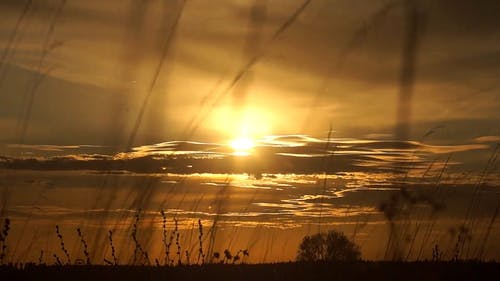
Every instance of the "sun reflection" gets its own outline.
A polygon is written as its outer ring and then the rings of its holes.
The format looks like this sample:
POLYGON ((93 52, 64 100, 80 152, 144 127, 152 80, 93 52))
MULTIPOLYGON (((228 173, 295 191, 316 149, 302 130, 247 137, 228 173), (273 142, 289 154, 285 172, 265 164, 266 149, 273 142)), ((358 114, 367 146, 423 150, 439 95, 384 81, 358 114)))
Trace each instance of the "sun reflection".
POLYGON ((239 137, 241 138, 233 139, 230 143, 230 145, 233 150, 233 155, 240 156, 249 156, 255 146, 255 142, 251 139, 246 137, 239 137))

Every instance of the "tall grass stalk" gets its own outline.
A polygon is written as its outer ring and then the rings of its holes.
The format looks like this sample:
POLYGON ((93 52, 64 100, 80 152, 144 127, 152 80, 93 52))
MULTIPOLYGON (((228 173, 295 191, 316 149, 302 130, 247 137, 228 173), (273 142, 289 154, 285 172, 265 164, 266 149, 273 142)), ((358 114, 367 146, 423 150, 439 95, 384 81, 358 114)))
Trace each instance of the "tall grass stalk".
POLYGON ((77 228, 77 233, 80 239, 80 241, 83 247, 83 253, 86 259, 86 264, 89 265, 91 264, 90 257, 89 255, 87 242, 85 240, 80 228, 77 228))
POLYGON ((18 18, 17 19, 14 28, 10 34, 6 45, 0 58, 0 84, 2 84, 5 75, 6 69, 5 65, 6 63, 7 58, 12 50, 18 34, 22 24, 27 15, 31 8, 33 0, 28 0, 24 6, 22 11, 18 18))
MULTIPOLYGON (((279 39, 285 31, 289 29, 306 9, 313 0, 305 0, 301 5, 294 10, 286 20, 276 30, 266 44, 263 44, 263 48, 260 48, 259 52, 247 59, 247 60, 229 80, 228 85, 221 91, 217 93, 214 91, 210 90, 209 94, 213 93, 215 97, 213 98, 214 102, 208 106, 209 109, 205 111, 201 109, 197 112, 203 116, 193 118, 194 121, 189 123, 188 128, 184 131, 188 132, 186 138, 190 138, 196 131, 200 127, 201 123, 205 121, 220 102, 247 76, 250 71, 267 53, 271 49, 271 45, 279 39)), ((210 257, 213 252, 209 245, 207 253, 210 257)))
POLYGON ((496 221, 498 214, 500 206, 500 201, 496 206, 494 214, 491 219, 487 227, 487 229, 484 236, 481 241, 477 257, 479 261, 483 259, 485 249, 488 241, 490 237, 493 226, 496 221))
POLYGON ((170 235, 169 240, 166 246, 166 258, 168 262, 168 265, 173 265, 174 263, 174 259, 172 258, 170 258, 170 249, 172 245, 177 231, 178 231, 177 227, 176 219, 174 218, 175 227, 173 231, 172 231, 170 235))
POLYGON ((38 260, 38 265, 40 265, 44 264, 43 261, 44 255, 44 251, 42 250, 40 250, 40 254, 38 260))
POLYGON ((10 227, 10 220, 9 218, 5 218, 3 222, 3 225, 0 234, 0 265, 2 265, 6 256, 7 250, 7 238, 9 233, 10 227))
POLYGON ((198 226, 199 234, 198 238, 199 242, 199 248, 197 264, 198 263, 204 264, 205 260, 205 255, 203 251, 203 226, 200 218, 198 221, 198 226))
POLYGON ((167 240, 167 219, 164 210, 161 210, 160 213, 162 217, 162 240, 164 248, 165 254, 164 261, 164 265, 168 265, 169 263, 169 248, 167 240))
MULTIPOLYGON (((177 264, 180 265, 182 264, 182 257, 181 253, 182 253, 181 249, 180 240, 180 234, 181 233, 177 232, 176 237, 177 255, 177 264)), ((177 224, 177 221, 176 222, 177 224)))
POLYGON ((116 254, 115 248, 113 242, 113 232, 110 230, 109 229, 108 236, 108 241, 111 249, 111 253, 113 260, 113 265, 118 265, 118 260, 116 254))
POLYGON ((146 94, 142 102, 140 107, 139 112, 136 118, 131 132, 127 143, 126 150, 127 151, 131 148, 134 142, 137 133, 141 125, 143 117, 148 105, 159 78, 162 69, 173 40, 174 36, 183 13, 186 0, 183 0, 181 5, 178 11, 173 24, 168 32, 165 37, 165 40, 162 47, 162 52, 154 73, 153 77, 150 83, 146 94))
POLYGON ((131 237, 133 241, 135 246, 133 254, 133 257, 132 264, 137 264, 139 261, 139 256, 142 261, 141 260, 140 264, 144 264, 145 263, 149 265, 150 263, 149 257, 147 253, 143 248, 140 243, 138 239, 137 234, 139 226, 140 217, 141 209, 140 209, 136 212, 135 216, 134 223, 133 222, 131 237))
POLYGON ((64 240, 59 228, 59 225, 57 225, 55 226, 56 230, 56 233, 59 240, 61 249, 62 251, 65 255, 67 260, 67 264, 71 264, 71 261, 69 253, 65 246, 64 240))

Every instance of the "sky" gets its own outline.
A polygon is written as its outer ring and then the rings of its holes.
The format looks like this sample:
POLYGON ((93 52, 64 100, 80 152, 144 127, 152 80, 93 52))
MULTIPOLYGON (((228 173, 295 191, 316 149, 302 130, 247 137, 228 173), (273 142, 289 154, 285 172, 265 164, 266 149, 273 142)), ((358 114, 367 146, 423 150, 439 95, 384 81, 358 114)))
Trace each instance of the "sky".
MULTIPOLYGON (((3 1, 1 35, 3 39, 0 125, 2 130, 2 143, 16 143, 21 139, 19 127, 32 99, 29 120, 22 138, 26 144, 63 144, 126 145, 145 97, 150 96, 133 145, 141 145, 171 140, 199 140, 221 142, 247 132, 254 137, 284 134, 305 134, 326 138, 330 124, 338 137, 360 137, 392 134, 395 125, 404 29, 403 8, 385 1, 311 1, 294 22, 273 40, 274 34, 303 3, 298 1, 187 1, 184 6, 176 1, 145 1, 140 3, 117 1, 33 1, 20 21, 27 1, 3 1), (228 86, 237 74, 256 54, 259 58, 234 89, 227 91, 228 86), (160 75, 150 91, 152 80, 161 60, 160 75)), ((481 5, 463 1, 420 1, 421 13, 414 93, 411 106, 412 138, 418 138, 435 127, 442 127, 434 138, 454 143, 488 135, 498 135, 498 41, 500 37, 495 9, 499 5, 493 1, 484 1, 481 5)))
MULTIPOLYGON (((241 231, 241 248, 252 244, 259 254, 252 257, 254 262, 294 259, 295 246, 303 235, 308 234, 325 208, 327 226, 343 224, 346 232, 357 233, 359 220, 377 226, 376 237, 360 231, 366 258, 383 258, 383 251, 372 242, 385 235, 383 205, 402 184, 407 184, 416 197, 403 204, 424 205, 431 219, 436 203, 419 194, 434 186, 442 186, 439 202, 450 200, 435 241, 452 245, 445 233, 472 215, 481 227, 476 237, 487 235, 489 221, 494 233, 499 230, 496 218, 500 196, 497 158, 500 139, 500 31, 499 4, 495 1, 438 0, 392 1, 338 0, 284 0, 88 1, 66 0, 27 1, 3 0, 0 4, 0 162, 3 214, 11 214, 21 229, 19 242, 50 238, 49 234, 31 236, 28 223, 73 225, 84 222, 98 241, 106 239, 92 219, 104 221, 129 216, 142 207, 146 219, 156 226, 153 214, 161 207, 181 218, 184 231, 192 220, 203 219, 209 225, 219 220, 225 227, 265 225, 272 216, 279 222, 269 226, 275 233, 241 231), (287 246, 269 247, 283 229, 294 229, 287 246), (226 187, 237 199, 217 209, 217 202, 225 200, 226 187), (247 190, 264 192, 261 198, 247 190), (402 122, 408 133, 397 130, 402 122), (106 194, 105 187, 118 191, 106 194)), ((27 254, 13 253, 21 260, 33 254, 27 254)), ((423 220, 421 213, 415 212, 413 220, 423 220)), ((494 240, 491 249, 500 249, 500 243, 494 240)))

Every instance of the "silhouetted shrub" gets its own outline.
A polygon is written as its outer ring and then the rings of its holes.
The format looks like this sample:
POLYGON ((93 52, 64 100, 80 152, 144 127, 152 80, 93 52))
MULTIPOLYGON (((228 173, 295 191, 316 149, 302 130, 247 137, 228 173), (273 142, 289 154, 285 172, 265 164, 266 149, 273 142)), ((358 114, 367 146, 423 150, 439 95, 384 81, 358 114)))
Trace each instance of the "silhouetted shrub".
POLYGON ((305 261, 309 262, 324 261, 355 261, 360 259, 361 254, 358 246, 349 240, 343 233, 332 230, 327 233, 320 233, 310 236, 305 236, 299 247, 297 257, 297 261, 305 261))

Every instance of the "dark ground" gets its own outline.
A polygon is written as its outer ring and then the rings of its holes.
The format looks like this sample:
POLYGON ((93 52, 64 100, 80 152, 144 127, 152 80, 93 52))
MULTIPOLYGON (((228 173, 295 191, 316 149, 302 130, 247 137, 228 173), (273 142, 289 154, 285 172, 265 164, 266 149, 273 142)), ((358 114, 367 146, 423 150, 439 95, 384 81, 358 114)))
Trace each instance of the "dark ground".
POLYGON ((408 262, 404 263, 390 262, 360 262, 356 263, 315 264, 307 263, 290 263, 239 265, 229 265, 215 264, 200 266, 159 267, 151 266, 50 266, 26 265, 22 268, 11 266, 0 266, 0 280, 107 280, 215 280, 220 281, 229 280, 233 281, 244 280, 262 281, 273 280, 368 280, 372 281, 383 280, 402 280, 406 281, 417 280, 427 281, 440 280, 468 281, 479 280, 500 280, 500 263, 454 262, 408 262))

